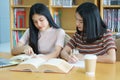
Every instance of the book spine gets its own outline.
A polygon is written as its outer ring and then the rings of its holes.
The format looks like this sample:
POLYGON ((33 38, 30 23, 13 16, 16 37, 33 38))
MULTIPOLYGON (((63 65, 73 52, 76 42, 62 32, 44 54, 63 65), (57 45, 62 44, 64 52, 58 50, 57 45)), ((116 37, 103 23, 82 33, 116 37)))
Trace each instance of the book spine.
POLYGON ((118 32, 120 32, 120 9, 118 9, 118 32))
POLYGON ((108 27, 108 9, 104 9, 104 13, 103 18, 104 22, 108 27))
POLYGON ((114 9, 112 9, 112 15, 111 13, 112 20, 112 24, 111 22, 112 27, 112 31, 115 32, 114 21, 114 9))
POLYGON ((117 2, 119 1, 115 0, 111 0, 110 3, 110 5, 117 5, 117 2))
POLYGON ((56 12, 54 14, 54 20, 56 24, 60 27, 61 27, 61 23, 60 16, 61 15, 60 11, 56 12))
POLYGON ((22 0, 14 0, 14 5, 21 5, 23 3, 22 0))
POLYGON ((117 29, 118 25, 118 9, 115 9, 114 12, 114 22, 115 32, 118 32, 118 27, 117 29))
POLYGON ((108 28, 111 29, 111 9, 108 9, 108 15, 107 13, 108 19, 107 17, 108 24, 108 28))
POLYGON ((22 8, 18 9, 17 8, 15 13, 16 15, 15 14, 16 22, 15 20, 16 28, 24 28, 26 25, 26 11, 22 8))

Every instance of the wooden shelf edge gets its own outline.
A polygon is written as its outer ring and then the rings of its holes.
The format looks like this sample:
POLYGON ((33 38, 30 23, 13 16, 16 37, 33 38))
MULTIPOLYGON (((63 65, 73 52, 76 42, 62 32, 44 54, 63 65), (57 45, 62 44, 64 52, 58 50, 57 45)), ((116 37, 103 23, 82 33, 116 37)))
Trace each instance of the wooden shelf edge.
POLYGON ((21 31, 23 30, 24 31, 28 28, 13 28, 12 31, 22 30, 21 31))
POLYGON ((73 30, 65 30, 66 33, 75 33, 77 31, 73 30))

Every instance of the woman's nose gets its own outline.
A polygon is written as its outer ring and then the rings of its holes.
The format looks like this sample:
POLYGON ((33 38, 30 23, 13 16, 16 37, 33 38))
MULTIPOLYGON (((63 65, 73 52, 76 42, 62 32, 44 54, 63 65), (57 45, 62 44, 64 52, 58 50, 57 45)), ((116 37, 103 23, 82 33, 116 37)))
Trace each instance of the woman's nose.
POLYGON ((79 24, 79 22, 77 20, 76 23, 77 27, 79 24))
POLYGON ((41 26, 41 22, 39 20, 37 25, 40 26, 41 26))

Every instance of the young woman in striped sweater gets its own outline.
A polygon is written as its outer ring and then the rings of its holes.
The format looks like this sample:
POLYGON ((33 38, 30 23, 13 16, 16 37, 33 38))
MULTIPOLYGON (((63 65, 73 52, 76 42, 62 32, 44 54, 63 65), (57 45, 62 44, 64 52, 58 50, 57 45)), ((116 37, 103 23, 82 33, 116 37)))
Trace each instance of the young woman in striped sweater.
POLYGON ((78 62, 76 61, 81 60, 83 59, 85 54, 93 54, 97 55, 97 62, 111 63, 115 63, 116 61, 116 46, 113 38, 112 35, 111 31, 110 31, 102 20, 100 16, 98 7, 94 4, 89 2, 88 2, 81 4, 76 10, 76 16, 75 14, 76 20, 76 33, 74 35, 66 45, 62 51, 61 53, 61 57, 68 61, 68 62, 73 63, 78 62), (80 54, 70 55, 70 53, 72 49, 76 49, 76 47, 79 52, 79 53, 80 54))

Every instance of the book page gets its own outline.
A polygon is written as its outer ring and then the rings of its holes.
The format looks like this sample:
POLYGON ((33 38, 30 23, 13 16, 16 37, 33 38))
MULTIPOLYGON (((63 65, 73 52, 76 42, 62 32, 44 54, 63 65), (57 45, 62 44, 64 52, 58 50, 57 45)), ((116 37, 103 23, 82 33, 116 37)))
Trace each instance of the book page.
POLYGON ((52 58, 54 59, 50 59, 46 62, 44 64, 57 65, 59 65, 62 61, 63 60, 56 58, 52 58))
POLYGON ((41 58, 32 58, 30 59, 29 59, 21 63, 20 64, 20 65, 25 64, 27 65, 28 64, 34 65, 34 67, 38 68, 39 66, 45 62, 47 61, 41 58))
POLYGON ((11 58, 10 59, 10 60, 15 61, 21 62, 26 60, 32 58, 32 55, 20 54, 21 55, 14 56, 11 58))
POLYGON ((69 63, 75 67, 85 68, 85 64, 84 61, 79 61, 75 63, 69 63))
POLYGON ((64 60, 62 59, 54 58, 52 59, 51 59, 46 62, 39 67, 39 70, 42 72, 54 72, 63 73, 67 73, 71 70, 73 66, 64 60))
POLYGON ((69 68, 73 66, 73 65, 70 64, 66 61, 62 59, 56 58, 52 58, 54 59, 51 59, 44 63, 43 65, 47 65, 45 64, 50 65, 51 65, 59 67, 64 67, 69 68))

